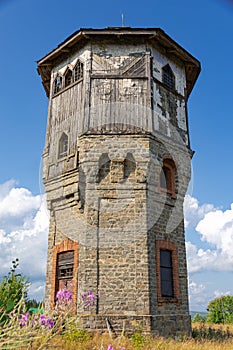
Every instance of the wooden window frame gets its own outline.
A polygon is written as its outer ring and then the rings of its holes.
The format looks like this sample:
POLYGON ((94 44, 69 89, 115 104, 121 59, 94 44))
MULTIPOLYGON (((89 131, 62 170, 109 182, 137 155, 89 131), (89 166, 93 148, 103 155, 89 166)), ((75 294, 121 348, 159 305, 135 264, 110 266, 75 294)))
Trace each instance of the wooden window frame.
POLYGON ((180 292, 179 274, 178 265, 178 250, 176 244, 168 240, 157 240, 155 244, 156 246, 156 265, 157 287, 157 294, 158 304, 161 305, 164 303, 176 303, 177 305, 181 305, 180 292), (161 250, 166 250, 171 252, 172 268, 172 274, 173 292, 173 296, 162 296, 161 279, 160 254, 161 250))
POLYGON ((64 88, 68 87, 68 86, 72 85, 72 84, 74 81, 73 75, 73 71, 72 69, 68 67, 64 75, 64 88), (70 79, 69 80, 69 81, 66 80, 70 79), (68 76, 69 73, 69 78, 68 76))
POLYGON ((79 60, 78 59, 73 69, 73 82, 76 82, 82 79, 83 79, 83 70, 84 66, 82 62, 79 60), (77 69, 78 67, 78 74, 76 73, 77 69))
POLYGON ((66 70, 64 74, 57 74, 53 82, 53 91, 52 95, 55 96, 61 92, 65 91, 66 90, 70 87, 81 81, 83 79, 84 67, 84 63, 80 60, 78 59, 76 63, 72 69, 70 65, 69 65, 66 70), (71 77, 69 82, 66 81, 66 77, 68 73, 69 74, 71 73, 70 77, 71 77), (59 77, 61 80, 61 81, 58 89, 58 85, 57 81, 59 77))
POLYGON ((53 84, 53 95, 54 95, 60 92, 63 88, 63 79, 62 75, 58 74, 55 78, 53 84), (60 79, 60 83, 58 83, 58 79, 60 79), (59 88, 58 86, 59 84, 59 88))
POLYGON ((55 301, 57 290, 58 280, 57 275, 57 271, 58 257, 59 253, 70 251, 74 251, 73 275, 72 290, 72 299, 74 307, 76 307, 77 303, 77 299, 78 281, 77 277, 78 259, 78 247, 79 247, 78 243, 73 241, 68 238, 66 238, 59 244, 54 246, 53 250, 53 254, 52 275, 52 280, 51 301, 51 306, 53 306, 55 301))

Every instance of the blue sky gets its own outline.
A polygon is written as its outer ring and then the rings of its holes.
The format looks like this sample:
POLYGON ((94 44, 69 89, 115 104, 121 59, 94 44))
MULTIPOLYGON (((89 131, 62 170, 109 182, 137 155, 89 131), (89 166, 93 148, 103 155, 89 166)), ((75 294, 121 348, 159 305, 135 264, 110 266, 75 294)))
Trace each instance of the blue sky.
POLYGON ((79 28, 100 28, 110 26, 121 26, 121 12, 125 17, 125 25, 135 27, 159 27, 199 60, 202 66, 202 71, 189 100, 189 122, 191 146, 194 150, 192 186, 186 201, 186 227, 187 253, 189 265, 190 301, 192 309, 205 310, 209 299, 222 294, 233 294, 233 210, 230 205, 233 201, 232 179, 233 167, 232 157, 233 143, 232 92, 233 80, 232 62, 233 50, 233 2, 225 0, 185 1, 158 0, 132 1, 116 1, 34 0, 0 0, 0 41, 1 45, 0 66, 1 77, 0 92, 1 147, 0 160, 1 167, 0 176, 0 261, 2 268, 0 275, 6 272, 10 261, 17 256, 20 258, 22 271, 30 276, 32 283, 31 294, 39 299, 43 295, 48 217, 42 206, 40 178, 41 155, 43 150, 47 115, 47 98, 36 70, 36 61, 42 57, 79 28))

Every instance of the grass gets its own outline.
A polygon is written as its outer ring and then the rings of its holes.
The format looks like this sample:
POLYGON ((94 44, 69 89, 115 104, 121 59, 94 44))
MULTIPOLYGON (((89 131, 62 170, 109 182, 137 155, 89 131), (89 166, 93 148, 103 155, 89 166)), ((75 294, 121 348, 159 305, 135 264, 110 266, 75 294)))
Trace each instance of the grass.
MULTIPOLYGON (((193 326, 193 337, 190 339, 179 339, 177 340, 160 338, 147 335, 147 337, 139 332, 133 334, 130 338, 122 336, 112 339, 108 333, 102 334, 90 334, 83 330, 74 330, 69 333, 66 333, 62 335, 58 335, 49 342, 43 349, 81 350, 107 350, 109 345, 112 345, 112 350, 187 350, 233 350, 233 325, 219 325, 199 324, 195 323, 193 326)), ((29 348, 35 350, 39 347, 39 343, 37 341, 29 348)), ((20 348, 23 350, 27 348, 20 348)))

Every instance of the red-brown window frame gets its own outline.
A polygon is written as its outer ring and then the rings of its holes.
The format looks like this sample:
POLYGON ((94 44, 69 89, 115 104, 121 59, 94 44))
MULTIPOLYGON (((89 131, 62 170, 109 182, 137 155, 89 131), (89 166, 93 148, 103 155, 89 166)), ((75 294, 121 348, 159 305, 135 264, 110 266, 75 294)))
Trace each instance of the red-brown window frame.
POLYGON ((160 173, 159 182, 159 188, 160 192, 165 192, 170 195, 173 199, 176 199, 175 186, 175 171, 176 169, 174 161, 170 158, 164 158, 161 171, 160 173), (161 181, 161 175, 163 171, 165 177, 166 183, 166 187, 162 186, 161 181), (169 178, 166 177, 166 173, 168 174, 169 172, 169 178), (168 171, 165 170, 167 169, 168 171))
POLYGON ((178 250, 176 244, 168 240, 156 240, 156 265, 157 287, 157 294, 158 304, 162 305, 164 303, 175 303, 179 306, 181 304, 180 295, 179 271, 178 268, 178 250), (161 284, 160 258, 160 251, 163 250, 167 250, 171 252, 172 260, 172 267, 173 289, 173 296, 171 297, 165 297, 162 295, 161 284))
POLYGON ((70 251, 74 251, 74 256, 73 275, 72 292, 72 296, 74 308, 76 308, 77 302, 77 297, 78 283, 77 279, 78 257, 78 243, 73 241, 68 238, 65 238, 61 243, 54 246, 53 250, 53 254, 52 275, 52 280, 51 301, 51 307, 52 305, 53 307, 56 296, 57 274, 57 264, 58 254, 63 252, 70 251))

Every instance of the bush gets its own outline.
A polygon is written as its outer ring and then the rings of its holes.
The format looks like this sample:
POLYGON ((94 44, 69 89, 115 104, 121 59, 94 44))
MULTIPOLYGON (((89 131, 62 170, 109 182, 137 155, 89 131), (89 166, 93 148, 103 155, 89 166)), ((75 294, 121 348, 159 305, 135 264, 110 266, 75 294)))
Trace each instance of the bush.
POLYGON ((192 321, 194 323, 200 322, 201 323, 205 322, 205 318, 199 313, 196 313, 193 318, 192 321))

